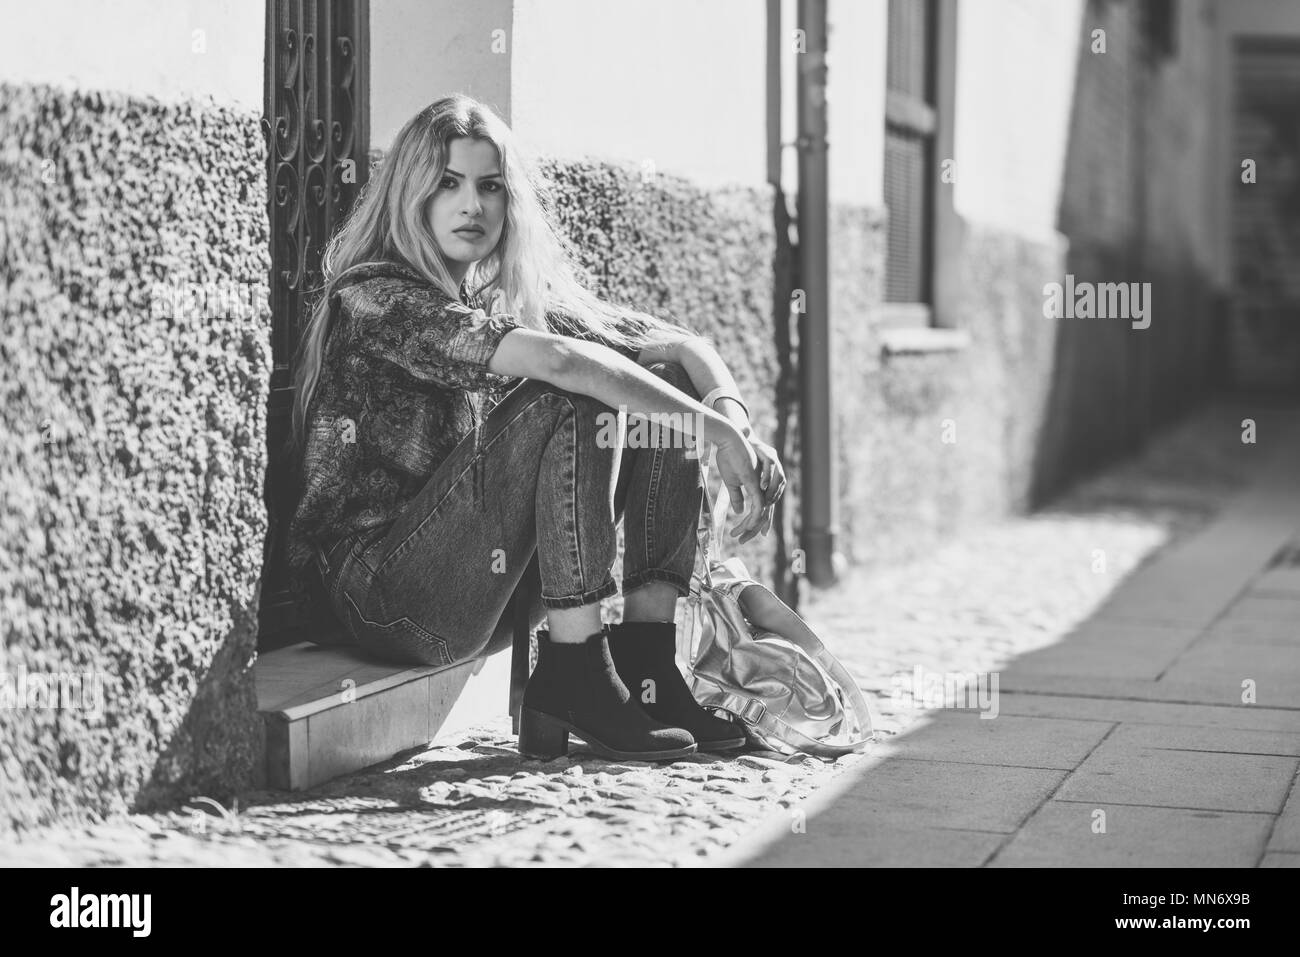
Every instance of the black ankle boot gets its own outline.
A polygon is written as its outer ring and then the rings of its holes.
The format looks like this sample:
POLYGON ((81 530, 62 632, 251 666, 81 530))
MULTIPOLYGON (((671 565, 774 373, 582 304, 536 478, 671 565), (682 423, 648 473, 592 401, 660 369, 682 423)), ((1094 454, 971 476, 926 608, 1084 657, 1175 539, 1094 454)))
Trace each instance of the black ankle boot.
POLYGON ((538 631, 539 651, 538 663, 526 685, 521 706, 519 748, 521 754, 529 758, 550 759, 567 753, 569 732, 576 734, 597 754, 611 759, 666 760, 687 756, 698 749, 689 731, 651 719, 634 701, 618 675, 610 655, 607 632, 604 628, 579 644, 552 643, 548 629, 538 631))
POLYGON ((689 730, 702 751, 726 751, 743 747, 748 739, 739 725, 713 715, 699 705, 675 663, 676 625, 672 622, 624 622, 610 626, 609 645, 619 676, 630 692, 632 698, 650 717, 689 730))

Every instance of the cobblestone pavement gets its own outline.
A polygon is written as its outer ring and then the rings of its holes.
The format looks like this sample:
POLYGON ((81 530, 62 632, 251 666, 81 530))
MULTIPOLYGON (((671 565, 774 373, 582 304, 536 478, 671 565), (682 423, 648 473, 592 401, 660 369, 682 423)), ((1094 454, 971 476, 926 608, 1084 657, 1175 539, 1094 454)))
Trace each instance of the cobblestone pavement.
MULTIPOLYGON (((408 866, 550 865, 681 866, 707 864, 759 821, 784 809, 796 812, 802 800, 864 755, 850 755, 832 763, 801 755, 790 761, 766 751, 725 757, 702 754, 668 765, 606 762, 576 750, 569 757, 545 763, 521 759, 506 719, 289 798, 281 791, 250 792, 230 811, 197 800, 184 810, 123 818, 101 825, 44 829, 0 848, 0 863, 13 865, 408 866)), ((805 596, 800 611, 870 694, 880 740, 898 734, 925 713, 892 707, 893 680, 918 666, 935 671, 993 672, 1014 656, 1053 642, 1096 608, 1118 581, 1169 540, 1200 526, 1249 475, 1239 438, 1240 411, 1225 404, 1206 411, 1137 460, 1086 483, 1045 511, 965 531, 949 545, 889 569, 856 571, 833 590, 805 596)))

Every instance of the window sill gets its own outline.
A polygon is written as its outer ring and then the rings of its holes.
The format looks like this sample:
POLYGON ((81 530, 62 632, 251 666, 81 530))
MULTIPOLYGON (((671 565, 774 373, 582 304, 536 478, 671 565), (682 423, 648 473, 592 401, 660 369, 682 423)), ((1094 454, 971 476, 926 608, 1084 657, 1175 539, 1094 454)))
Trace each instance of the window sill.
POLYGON ((962 352, 970 346, 970 336, 966 330, 931 327, 923 328, 893 328, 881 330, 881 350, 882 358, 904 355, 920 355, 962 352))
POLYGON ((930 305, 923 303, 886 302, 880 308, 880 326, 884 329, 906 328, 910 329, 929 328, 932 324, 932 311, 930 305))

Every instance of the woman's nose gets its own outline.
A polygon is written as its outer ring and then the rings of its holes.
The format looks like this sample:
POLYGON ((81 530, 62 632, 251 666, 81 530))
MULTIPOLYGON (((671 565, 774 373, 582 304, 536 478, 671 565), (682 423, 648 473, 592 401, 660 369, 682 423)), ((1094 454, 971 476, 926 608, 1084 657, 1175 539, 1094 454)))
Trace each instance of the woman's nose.
POLYGON ((464 208, 463 212, 468 216, 475 216, 481 213, 482 209, 481 203, 475 191, 471 190, 464 201, 464 208))

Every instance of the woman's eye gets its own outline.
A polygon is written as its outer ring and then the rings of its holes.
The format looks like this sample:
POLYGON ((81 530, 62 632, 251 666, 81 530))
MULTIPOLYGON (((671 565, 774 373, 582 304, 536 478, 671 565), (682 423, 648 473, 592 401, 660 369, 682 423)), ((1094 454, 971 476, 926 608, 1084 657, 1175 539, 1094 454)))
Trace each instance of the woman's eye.
POLYGON ((494 181, 490 181, 483 184, 483 188, 490 192, 497 192, 502 189, 502 185, 494 181))
POLYGON ((445 177, 440 184, 440 188, 448 188, 452 189, 456 188, 457 183, 452 177, 445 177))

